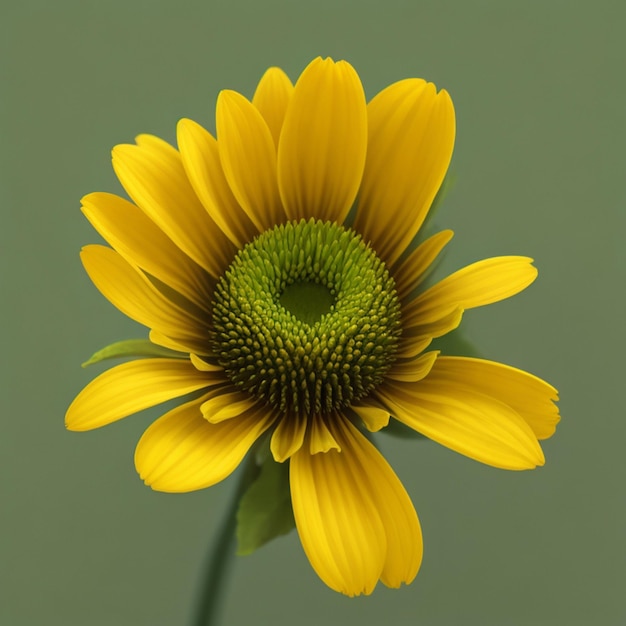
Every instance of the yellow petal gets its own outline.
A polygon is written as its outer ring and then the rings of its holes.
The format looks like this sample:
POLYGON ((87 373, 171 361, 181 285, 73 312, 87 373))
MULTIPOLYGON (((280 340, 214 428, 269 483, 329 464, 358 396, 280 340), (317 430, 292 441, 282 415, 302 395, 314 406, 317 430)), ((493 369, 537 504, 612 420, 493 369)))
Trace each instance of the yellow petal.
MULTIPOLYGON (((332 449, 340 451, 340 447, 327 424, 327 419, 320 415, 314 415, 310 420, 309 452, 312 454, 325 453, 332 449)), ((332 415, 329 419, 342 419, 332 415)))
POLYGON ((388 425, 390 417, 389 411, 375 404, 370 397, 366 400, 373 403, 360 405, 355 403, 351 403, 351 408, 357 416, 361 419, 363 423, 370 432, 377 432, 388 425))
POLYGON ((261 232, 285 221, 285 216, 278 191, 276 167, 276 150, 270 131, 261 114, 246 98, 234 91, 225 90, 220 93, 217 101, 216 120, 219 152, 224 174, 237 201, 257 228, 261 232))
POLYGON ((288 219, 315 218, 342 223, 354 202, 361 179, 365 160, 367 137, 367 116, 364 92, 357 73, 347 62, 318 58, 311 62, 298 79, 286 113, 278 149, 278 172, 280 192, 288 219))
POLYGON ((443 385, 449 383, 455 386, 466 386, 479 392, 497 399, 513 408, 529 425, 538 439, 545 439, 553 435, 560 418, 558 409, 554 403, 559 398, 556 389, 541 379, 529 373, 500 363, 479 359, 464 357, 440 357, 429 376, 443 385))
POLYGON ((452 274, 426 290, 403 308, 404 319, 407 325, 423 324, 435 321, 457 308, 468 309, 494 303, 517 294, 531 284, 537 276, 537 270, 532 264, 532 259, 520 256, 505 256, 486 259, 472 264, 452 274))
POLYGON ((88 220, 102 236, 124 259, 144 270, 184 296, 199 307, 205 308, 209 307, 210 297, 209 281, 206 272, 185 254, 136 206, 124 199, 113 194, 96 192, 82 198, 82 209, 88 220))
POLYGON ((192 363, 196 369, 201 371, 216 372, 223 372, 223 368, 219 365, 212 363, 208 362, 204 359, 202 359, 197 355, 193 353, 189 355, 192 363))
POLYGON ((185 253, 214 277, 220 277, 233 258, 235 249, 217 225, 210 217, 194 192, 185 173, 179 153, 170 145, 154 137, 140 136, 137 141, 142 145, 117 145, 113 151, 113 167, 120 181, 131 198, 162 231, 185 253))
POLYGON ((191 343, 196 343, 197 345, 193 348, 185 343, 175 340, 153 329, 149 333, 149 338, 152 343, 180 352, 190 352, 193 350, 199 355, 207 357, 214 356, 207 341, 202 341, 199 345, 197 341, 191 343))
POLYGON ((260 408, 244 413, 237 418, 218 424, 211 424, 202 417, 200 406, 205 398, 200 398, 176 408, 164 415, 150 426, 139 441, 135 455, 135 465, 142 479, 155 490, 167 492, 187 492, 208 487, 222 480, 234 471, 257 438, 271 425, 273 418, 260 408))
POLYGON ((68 409, 66 416, 66 425, 69 430, 82 431, 100 427, 152 406, 214 384, 217 380, 206 373, 197 371, 188 360, 152 358, 127 362, 106 371, 88 384, 78 395, 68 409))
POLYGON ((370 481, 377 480, 370 475, 370 467, 364 465, 354 450, 354 441, 337 429, 333 429, 334 439, 340 438, 341 453, 332 448, 329 452, 311 455, 308 446, 303 447, 290 458, 290 481, 293 509, 297 528, 305 552, 312 566, 323 581, 333 589, 350 596, 371 593, 382 573, 387 553, 386 533, 378 506, 371 494, 370 481))
POLYGON ((435 86, 420 79, 407 79, 389 86, 372 99, 367 108, 369 129, 367 156, 354 227, 388 264, 394 264, 420 228, 443 180, 451 158, 455 134, 454 110, 450 97, 444 89, 437 94, 435 86))
POLYGON ((182 118, 177 125, 177 139, 185 171, 195 192, 213 220, 230 240, 240 249, 258 233, 257 229, 238 203, 229 186, 222 169, 217 142, 210 133, 194 121, 182 118))
POLYGON ((429 377, 417 383, 403 383, 387 380, 385 386, 377 389, 377 395, 395 418, 431 439, 464 455, 492 466, 514 470, 531 469, 544 463, 543 453, 534 434, 526 422, 509 406, 494 398, 459 385, 429 377))
POLYGON ((372 496, 385 529, 387 540, 387 553, 381 579, 386 586, 396 588, 403 583, 409 584, 415 577, 421 564, 423 552, 422 533, 414 507, 406 491, 393 470, 378 451, 352 424, 346 422, 342 424, 344 439, 340 442, 357 458, 362 470, 361 476, 365 476, 372 496))
POLYGON ((210 422, 216 424, 239 416, 243 413, 251 409, 257 402, 256 398, 247 393, 235 390, 230 385, 215 390, 208 394, 204 402, 201 407, 201 411, 205 419, 210 422))
POLYGON ((416 382, 426 377, 431 370, 439 353, 438 351, 431 351, 415 359, 400 361, 395 362, 386 375, 386 378, 398 381, 407 382, 416 382))
POLYGON ((405 358, 413 358, 426 349, 433 339, 442 336, 458 327, 462 319, 463 311, 461 308, 457 308, 440 318, 428 323, 419 323, 420 319, 417 315, 413 315, 412 319, 408 319, 408 315, 404 311, 403 324, 405 325, 398 350, 398 357, 405 358))
POLYGON ((398 268, 393 270, 393 275, 396 285, 396 290, 401 300, 408 296, 413 290, 417 288, 428 275, 428 271, 432 266, 435 260, 445 246, 453 238, 453 231, 449 230, 444 230, 432 236, 421 244, 403 261, 399 264, 398 268))
POLYGON ((426 336, 421 336, 413 338, 407 338, 403 336, 397 353, 398 358, 414 358, 426 349, 432 341, 432 337, 428 335, 426 336))
POLYGON ((262 115, 266 122, 274 140, 275 146, 278 146, 280 135, 288 104, 293 92, 293 86, 290 80, 284 72, 279 68, 275 67, 270 67, 265 73, 261 79, 254 94, 252 102, 262 115))
POLYGON ((122 312, 139 323, 164 334, 178 341, 189 350, 201 352, 208 342, 208 327, 204 321, 198 319, 163 296, 149 281, 130 265, 116 252, 107 247, 96 245, 88 245, 81 252, 81 259, 90 278, 103 295, 122 312))
POLYGON ((293 416, 286 415, 281 418, 272 436, 270 443, 270 448, 273 456, 276 462, 283 462, 289 458, 302 447, 306 431, 307 423, 306 417, 297 415, 293 416))

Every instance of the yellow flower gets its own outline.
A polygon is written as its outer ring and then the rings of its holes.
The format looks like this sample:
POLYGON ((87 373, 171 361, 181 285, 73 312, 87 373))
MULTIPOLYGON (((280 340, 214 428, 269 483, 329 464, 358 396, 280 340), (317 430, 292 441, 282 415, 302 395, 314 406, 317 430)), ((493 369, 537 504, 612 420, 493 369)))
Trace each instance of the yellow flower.
POLYGON ((545 463, 538 440, 552 436, 558 421, 555 389, 533 375, 495 362, 425 352, 431 341, 458 327, 464 310, 502 300, 526 288, 537 274, 527 257, 497 257, 473 263, 425 290, 419 284, 453 233, 443 230, 409 252, 408 247, 420 229, 447 170, 454 144, 455 118, 450 95, 419 79, 403 80, 387 87, 367 104, 358 75, 348 63, 317 58, 303 72, 294 86, 280 69, 272 68, 263 76, 251 102, 234 91, 221 91, 216 106, 217 139, 195 122, 184 118, 178 125, 178 150, 155 136, 139 135, 136 145, 120 145, 113 150, 113 167, 132 203, 115 195, 94 192, 83 199, 83 212, 112 248, 93 244, 82 249, 82 261, 94 285, 122 312, 150 329, 151 342, 178 351, 182 358, 149 358, 127 362, 102 373, 77 396, 66 414, 67 427, 79 431, 100 427, 151 406, 195 391, 198 397, 166 413, 148 428, 136 447, 135 465, 144 482, 159 491, 184 492, 210 487, 232 473, 258 438, 268 430, 274 460, 289 463, 293 510, 301 543, 314 569, 328 586, 347 595, 370 594, 379 580, 391 588, 413 581, 422 559, 422 533, 412 503, 392 469, 361 430, 379 431, 393 418, 453 450, 495 467, 522 470, 545 463))

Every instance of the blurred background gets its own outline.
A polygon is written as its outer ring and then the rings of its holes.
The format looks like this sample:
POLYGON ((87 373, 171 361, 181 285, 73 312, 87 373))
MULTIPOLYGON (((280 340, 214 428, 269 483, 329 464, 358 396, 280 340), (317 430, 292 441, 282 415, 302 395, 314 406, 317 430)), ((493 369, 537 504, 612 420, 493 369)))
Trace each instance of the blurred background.
POLYGON ((164 411, 148 411, 97 431, 79 434, 64 430, 64 412, 76 393, 105 366, 82 370, 79 364, 100 347, 119 339, 145 336, 144 330, 115 310, 91 285, 77 257, 82 245, 100 241, 78 209, 81 196, 95 190, 122 193, 110 165, 110 148, 146 131, 174 141, 176 120, 189 116, 213 130, 215 98, 223 87, 251 96, 259 78, 269 65, 281 65, 293 80, 315 55, 349 59, 361 76, 368 98, 393 81, 414 76, 427 78, 452 93, 459 129, 452 168, 457 182, 436 217, 437 225, 457 231, 440 275, 483 257, 504 254, 532 255, 541 273, 535 284, 516 298, 466 314, 463 327, 485 357, 530 370, 559 388, 563 418, 555 437, 543 444, 548 463, 537 471, 517 473, 487 468, 432 443, 379 437, 381 448, 413 497, 425 534, 425 560, 415 583, 400 590, 377 589, 371 597, 348 599, 328 590, 310 568, 295 533, 266 545, 250 557, 237 557, 225 600, 224 624, 323 625, 361 624, 494 626, 624 624, 625 546, 623 364, 625 191, 624 162, 626 87, 624 81, 626 5, 620 2, 530 1, 242 1, 25 1, 0 8, 1 132, 2 374, 0 624, 11 626, 183 626, 189 621, 202 563, 227 502, 231 482, 189 495, 164 495, 145 488, 133 469, 133 447, 146 426, 164 411))

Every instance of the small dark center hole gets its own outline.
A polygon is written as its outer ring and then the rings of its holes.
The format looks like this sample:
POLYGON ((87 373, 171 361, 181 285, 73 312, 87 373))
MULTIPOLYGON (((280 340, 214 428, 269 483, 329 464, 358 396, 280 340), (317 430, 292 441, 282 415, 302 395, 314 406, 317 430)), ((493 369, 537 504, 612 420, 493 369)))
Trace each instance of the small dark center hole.
POLYGON ((328 288, 324 285, 313 282, 297 282, 288 285, 279 297, 279 301, 281 305, 298 319, 307 324, 312 325, 321 320, 322 316, 331 312, 335 303, 335 299, 328 288))

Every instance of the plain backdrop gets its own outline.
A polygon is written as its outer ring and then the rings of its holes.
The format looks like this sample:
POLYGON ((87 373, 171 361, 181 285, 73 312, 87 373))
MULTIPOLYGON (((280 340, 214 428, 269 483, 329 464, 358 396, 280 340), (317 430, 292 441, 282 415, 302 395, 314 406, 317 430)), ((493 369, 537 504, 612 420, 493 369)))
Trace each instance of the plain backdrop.
POLYGON ((92 433, 68 433, 63 426, 64 411, 78 391, 102 369, 81 370, 80 363, 100 347, 118 339, 144 336, 144 330, 115 310, 92 286, 78 260, 81 245, 101 241, 78 210, 81 196, 95 190, 122 193, 110 166, 110 148, 146 131, 174 141, 176 120, 189 116, 213 130, 215 101, 220 88, 233 88, 250 97, 257 81, 269 65, 281 65, 293 79, 317 54, 350 60, 361 76, 368 98, 391 82, 407 77, 425 77, 451 92, 457 112, 458 132, 452 169, 457 181, 436 220, 456 232, 440 274, 489 255, 522 254, 534 257, 541 274, 534 285, 516 298, 466 314, 463 326, 485 356, 524 368, 551 381, 561 391, 563 419, 555 437, 543 444, 548 463, 537 471, 516 473, 485 467, 432 443, 379 438, 382 449, 411 494, 425 530, 425 560, 416 582, 400 590, 377 589, 370 598, 347 599, 327 589, 308 565, 295 533, 269 544, 250 557, 237 557, 225 600, 224 624, 335 626, 346 624, 520 626, 620 625, 625 623, 624 402, 624 160, 626 93, 624 81, 626 8, 622 2, 501 1, 192 1, 135 0, 22 2, 0 8, 0 177, 2 305, 2 434, 0 438, 0 624, 8 626, 182 626, 188 623, 202 563, 232 486, 229 482, 199 493, 167 496, 147 489, 133 470, 133 447, 143 431, 162 411, 148 411, 92 433))

